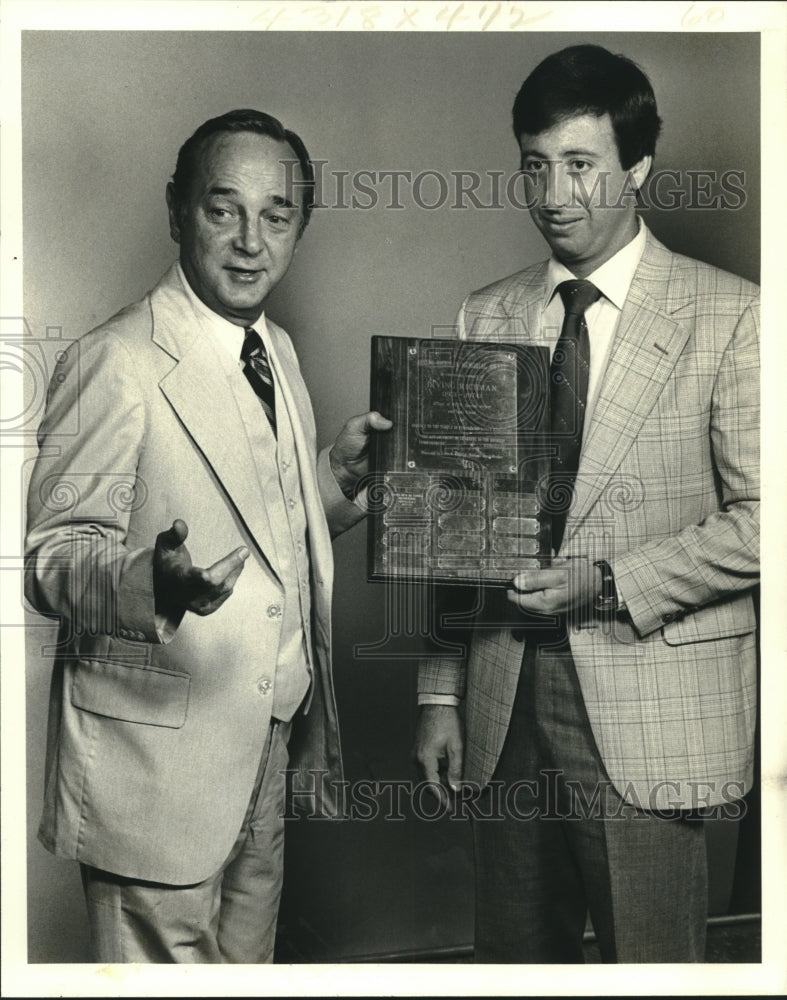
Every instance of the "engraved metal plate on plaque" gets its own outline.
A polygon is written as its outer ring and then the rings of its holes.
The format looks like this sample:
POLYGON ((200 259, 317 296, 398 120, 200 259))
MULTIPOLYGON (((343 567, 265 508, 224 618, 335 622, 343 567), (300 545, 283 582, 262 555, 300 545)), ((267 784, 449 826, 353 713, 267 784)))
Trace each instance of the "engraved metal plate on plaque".
POLYGON ((372 337, 371 406, 393 420, 393 430, 373 437, 367 502, 372 512, 369 520, 368 573, 370 580, 437 580, 456 583, 468 582, 507 583, 518 570, 539 566, 550 551, 550 517, 542 512, 539 485, 550 470, 548 385, 550 356, 547 347, 474 341, 377 337, 372 337))

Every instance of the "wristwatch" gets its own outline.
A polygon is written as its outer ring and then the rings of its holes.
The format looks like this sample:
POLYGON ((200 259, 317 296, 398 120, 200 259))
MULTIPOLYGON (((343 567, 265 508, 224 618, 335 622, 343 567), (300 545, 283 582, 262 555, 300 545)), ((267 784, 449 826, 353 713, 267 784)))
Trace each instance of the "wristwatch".
POLYGON ((602 578, 601 591, 594 599, 593 606, 596 612, 609 614, 616 612, 619 608, 619 604, 613 571, 606 560, 597 560, 592 564, 600 569, 602 578))

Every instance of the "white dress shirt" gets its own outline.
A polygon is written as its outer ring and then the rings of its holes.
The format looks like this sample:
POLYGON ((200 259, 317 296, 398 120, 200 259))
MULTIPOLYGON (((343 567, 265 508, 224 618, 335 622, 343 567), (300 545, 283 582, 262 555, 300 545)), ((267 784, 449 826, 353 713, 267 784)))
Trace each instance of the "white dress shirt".
MULTIPOLYGON (((646 229, 640 219, 637 236, 586 278, 602 292, 602 297, 585 311, 590 343, 590 362, 584 428, 586 434, 592 418, 592 412, 598 395, 621 312, 645 246, 646 229)), ((547 286, 540 321, 541 342, 549 346, 551 356, 561 331, 565 311, 562 299, 557 292, 557 286, 564 281, 577 279, 567 268, 553 256, 548 263, 547 286)))
MULTIPOLYGON (((214 341, 221 344, 238 366, 242 368, 240 358, 245 336, 245 328, 227 320, 209 308, 192 289, 178 260, 176 266, 178 274, 190 303, 200 319, 201 325, 214 341)), ((254 322, 250 322, 246 327, 253 327, 260 336, 270 357, 271 347, 263 310, 254 322)))

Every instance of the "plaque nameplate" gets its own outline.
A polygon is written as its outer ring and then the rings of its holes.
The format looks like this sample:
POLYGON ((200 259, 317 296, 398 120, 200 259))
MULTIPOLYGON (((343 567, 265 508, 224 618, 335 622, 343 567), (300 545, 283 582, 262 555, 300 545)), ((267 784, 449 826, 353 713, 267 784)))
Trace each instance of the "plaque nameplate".
POLYGON ((372 337, 371 406, 393 421, 393 429, 373 437, 367 499, 369 504, 368 573, 370 580, 433 580, 457 583, 468 582, 507 583, 517 571, 540 566, 551 550, 550 517, 542 511, 540 492, 550 468, 548 380, 549 354, 547 347, 474 341, 377 337, 372 337))

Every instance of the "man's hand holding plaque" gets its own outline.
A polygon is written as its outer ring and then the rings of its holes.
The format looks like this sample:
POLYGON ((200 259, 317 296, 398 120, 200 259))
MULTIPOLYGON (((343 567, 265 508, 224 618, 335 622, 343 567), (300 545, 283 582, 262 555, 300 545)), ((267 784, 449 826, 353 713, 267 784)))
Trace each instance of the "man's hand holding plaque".
POLYGON ((563 614, 573 609, 592 604, 601 590, 601 572, 597 566, 583 558, 553 558, 548 567, 525 571, 517 574, 510 583, 507 592, 508 599, 522 611, 546 615, 563 614))

